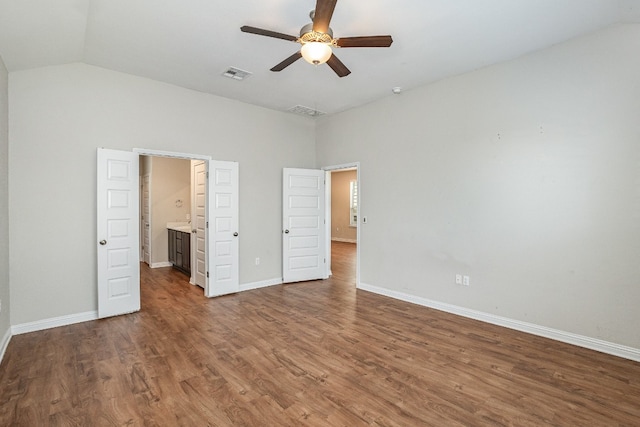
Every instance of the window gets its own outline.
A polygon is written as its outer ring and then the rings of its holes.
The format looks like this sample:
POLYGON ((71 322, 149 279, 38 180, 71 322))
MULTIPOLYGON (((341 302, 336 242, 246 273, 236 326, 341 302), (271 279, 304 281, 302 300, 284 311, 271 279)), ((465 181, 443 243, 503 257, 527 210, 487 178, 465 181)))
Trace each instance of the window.
POLYGON ((353 180, 354 181, 350 181, 350 227, 357 227, 358 221, 358 196, 357 181, 353 180))

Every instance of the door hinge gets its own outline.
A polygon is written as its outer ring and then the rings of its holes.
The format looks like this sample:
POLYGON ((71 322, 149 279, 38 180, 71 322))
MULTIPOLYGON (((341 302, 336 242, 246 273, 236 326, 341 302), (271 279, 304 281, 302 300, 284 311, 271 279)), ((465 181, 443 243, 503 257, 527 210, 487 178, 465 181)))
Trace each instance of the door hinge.
POLYGON ((326 265, 326 258, 324 258, 324 262, 326 265))
POLYGON ((207 220, 206 224, 206 228, 210 227, 209 226, 209 222, 207 220))
POLYGON ((206 275, 206 277, 209 278, 209 273, 207 270, 206 275))
POLYGON ((207 180, 209 177, 209 173, 207 170, 206 175, 207 180))

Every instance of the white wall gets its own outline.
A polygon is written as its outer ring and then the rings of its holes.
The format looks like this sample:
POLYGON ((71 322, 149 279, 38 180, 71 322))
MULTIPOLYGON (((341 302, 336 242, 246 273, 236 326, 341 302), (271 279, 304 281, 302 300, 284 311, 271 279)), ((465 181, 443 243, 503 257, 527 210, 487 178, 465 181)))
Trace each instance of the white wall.
POLYGON ((96 310, 97 306, 96 281, 96 147, 126 150, 141 148, 207 155, 215 159, 239 161, 240 168, 240 284, 281 278, 281 171, 283 167, 312 167, 315 163, 314 122, 308 118, 273 111, 214 96, 83 64, 72 64, 10 73, 9 125, 13 130, 10 135, 9 213, 12 218, 10 274, 12 311, 12 325, 96 310), (253 264, 256 256, 263 260, 258 267, 253 264))
POLYGON ((0 357, 1 359, 3 347, 3 337, 9 333, 10 325, 10 293, 9 270, 9 220, 8 197, 8 73, 1 57, 0 58, 0 299, 1 303, 0 308, 0 357))
POLYGON ((640 25, 626 25, 613 28, 508 62, 390 97, 363 107, 320 119, 317 129, 317 166, 360 161, 361 215, 369 217, 361 232, 361 282, 406 294, 640 349, 640 343, 640 117, 640 25), (470 287, 454 285, 455 273, 470 275, 470 287))
POLYGON ((331 238, 336 240, 357 242, 357 228, 350 226, 350 182, 357 180, 357 171, 352 170, 350 171, 335 171, 331 173, 331 238))

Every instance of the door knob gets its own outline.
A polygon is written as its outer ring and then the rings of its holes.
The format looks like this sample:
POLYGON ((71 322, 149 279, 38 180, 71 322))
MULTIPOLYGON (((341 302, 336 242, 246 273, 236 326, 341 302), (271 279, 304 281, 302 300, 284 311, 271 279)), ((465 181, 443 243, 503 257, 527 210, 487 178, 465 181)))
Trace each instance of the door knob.
POLYGON ((233 235, 235 237, 239 236, 238 235, 238 232, 234 232, 233 235))
POLYGON ((283 231, 285 232, 283 233, 288 234, 289 232, 289 230, 287 229, 283 231))
POLYGON ((106 245, 107 241, 106 240, 102 240, 98 243, 101 245, 106 245))

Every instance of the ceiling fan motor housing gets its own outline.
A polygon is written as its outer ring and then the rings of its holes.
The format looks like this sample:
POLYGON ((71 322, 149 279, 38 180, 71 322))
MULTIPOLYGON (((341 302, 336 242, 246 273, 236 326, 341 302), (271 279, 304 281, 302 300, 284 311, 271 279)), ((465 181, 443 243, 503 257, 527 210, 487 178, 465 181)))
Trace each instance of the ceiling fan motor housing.
POLYGON ((331 28, 328 28, 327 33, 322 33, 313 31, 313 23, 309 23, 301 28, 299 42, 304 44, 310 42, 318 42, 330 44, 333 42, 333 32, 331 28))

